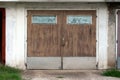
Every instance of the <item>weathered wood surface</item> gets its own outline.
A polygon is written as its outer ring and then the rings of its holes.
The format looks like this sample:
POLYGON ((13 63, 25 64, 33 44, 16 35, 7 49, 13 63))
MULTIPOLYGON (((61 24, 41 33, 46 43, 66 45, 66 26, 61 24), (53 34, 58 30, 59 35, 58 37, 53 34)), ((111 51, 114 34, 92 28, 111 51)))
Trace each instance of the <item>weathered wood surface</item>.
POLYGON ((89 11, 90 10, 86 11, 43 11, 37 10, 31 11, 33 10, 28 10, 27 27, 28 25, 27 30, 28 30, 27 37, 28 43, 27 41, 28 46, 27 44, 28 57, 46 57, 51 56, 55 57, 58 56, 75 57, 79 56, 86 57, 95 57, 96 55, 96 12, 95 10, 89 11), (66 19, 68 15, 91 15, 92 17, 92 24, 71 24, 73 25, 67 24, 66 19), (57 24, 32 24, 31 19, 31 17, 34 15, 56 15, 57 17, 57 24))

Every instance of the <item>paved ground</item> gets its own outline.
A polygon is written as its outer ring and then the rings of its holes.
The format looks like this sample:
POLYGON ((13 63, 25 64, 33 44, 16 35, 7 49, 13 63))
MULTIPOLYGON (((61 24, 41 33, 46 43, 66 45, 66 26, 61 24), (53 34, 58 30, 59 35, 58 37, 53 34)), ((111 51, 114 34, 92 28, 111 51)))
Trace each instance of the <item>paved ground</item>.
POLYGON ((120 80, 120 78, 108 77, 102 76, 100 75, 102 71, 94 70, 27 70, 23 72, 23 76, 24 80, 120 80))

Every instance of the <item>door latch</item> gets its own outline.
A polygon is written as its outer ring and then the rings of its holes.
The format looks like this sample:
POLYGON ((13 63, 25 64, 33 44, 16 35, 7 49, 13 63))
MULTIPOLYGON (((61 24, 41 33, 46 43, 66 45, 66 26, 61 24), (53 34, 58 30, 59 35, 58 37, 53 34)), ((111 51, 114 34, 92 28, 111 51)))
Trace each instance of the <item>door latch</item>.
POLYGON ((62 41, 62 46, 65 46, 65 40, 63 36, 62 41))

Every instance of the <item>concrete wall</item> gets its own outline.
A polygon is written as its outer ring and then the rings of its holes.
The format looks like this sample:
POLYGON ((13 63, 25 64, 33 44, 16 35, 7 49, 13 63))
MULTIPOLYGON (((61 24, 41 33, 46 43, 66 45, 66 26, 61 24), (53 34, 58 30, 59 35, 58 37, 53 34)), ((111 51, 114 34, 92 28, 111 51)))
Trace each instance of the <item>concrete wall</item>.
POLYGON ((107 66, 108 56, 107 58, 108 52, 107 48, 108 46, 108 12, 107 5, 104 3, 0 3, 0 7, 5 7, 6 9, 6 65, 8 65, 16 67, 23 69, 27 68, 25 67, 27 51, 27 17, 27 10, 95 10, 97 11, 96 15, 97 13, 96 24, 97 22, 96 29, 96 41, 97 39, 96 46, 96 64, 98 64, 98 68, 101 69, 105 69, 109 66, 107 66))
POLYGON ((108 31, 108 45, 109 43, 108 50, 108 64, 109 68, 111 68, 115 67, 116 63, 116 51, 115 53, 116 49, 115 45, 116 43, 116 33, 115 35, 116 29, 116 17, 115 19, 116 16, 115 9, 109 7, 109 18, 108 31))
POLYGON ((117 43, 117 33, 118 35, 117 30, 117 10, 120 9, 120 4, 119 6, 120 3, 107 3, 109 12, 109 17, 108 32, 108 45, 109 43, 108 50, 108 67, 111 68, 116 67, 117 63, 116 65, 117 57, 117 45, 116 47, 117 43))

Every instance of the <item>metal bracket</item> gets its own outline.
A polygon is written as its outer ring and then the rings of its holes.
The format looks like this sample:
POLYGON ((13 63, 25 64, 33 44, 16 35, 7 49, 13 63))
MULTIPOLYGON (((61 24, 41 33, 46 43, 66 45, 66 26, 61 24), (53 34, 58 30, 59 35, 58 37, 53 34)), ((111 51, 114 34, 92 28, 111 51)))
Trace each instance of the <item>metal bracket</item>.
POLYGON ((27 67, 27 63, 25 63, 26 69, 27 67))
POLYGON ((118 40, 116 40, 116 43, 118 43, 118 40))

